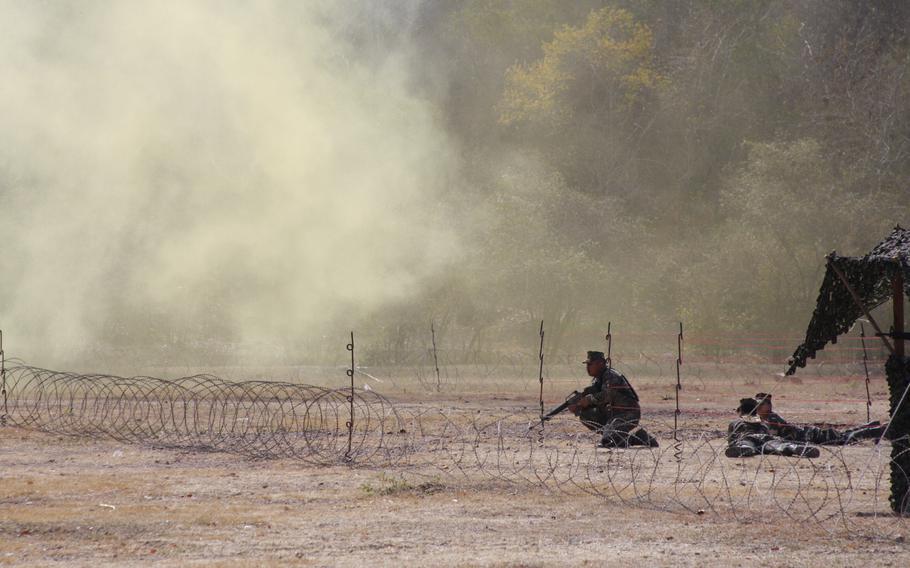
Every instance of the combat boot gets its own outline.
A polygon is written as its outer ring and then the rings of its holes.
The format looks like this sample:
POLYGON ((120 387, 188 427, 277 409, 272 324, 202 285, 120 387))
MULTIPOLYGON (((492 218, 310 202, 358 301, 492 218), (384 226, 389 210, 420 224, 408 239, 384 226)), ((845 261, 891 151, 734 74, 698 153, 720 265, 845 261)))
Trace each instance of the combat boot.
POLYGON ((643 428, 639 428, 629 435, 628 446, 659 447, 658 441, 643 428))
POLYGON ((882 425, 877 421, 844 431, 844 444, 849 444, 856 443, 862 440, 868 439, 872 439, 878 442, 886 432, 888 425, 882 425))
POLYGON ((773 453, 788 457, 793 457, 816 458, 820 456, 820 449, 812 445, 790 442, 792 443, 785 443, 776 448, 773 453))
POLYGON ((737 458, 752 457, 759 454, 758 449, 752 444, 747 441, 740 441, 729 444, 725 451, 725 456, 731 458, 737 458))
POLYGON ((604 433, 600 442, 596 447, 605 448, 625 448, 629 446, 630 442, 628 438, 628 435, 617 431, 607 430, 604 433))

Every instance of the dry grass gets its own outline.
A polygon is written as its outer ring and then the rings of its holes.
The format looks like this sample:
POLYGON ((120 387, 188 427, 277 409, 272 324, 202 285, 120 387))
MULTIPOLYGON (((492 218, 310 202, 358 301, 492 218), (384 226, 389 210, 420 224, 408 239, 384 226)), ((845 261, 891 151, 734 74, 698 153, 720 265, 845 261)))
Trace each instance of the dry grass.
POLYGON ((877 540, 846 538, 833 542, 821 527, 798 525, 772 510, 764 521, 745 524, 709 514, 673 513, 623 506, 582 493, 550 494, 536 488, 481 479, 456 481, 402 475, 398 472, 344 468, 308 468, 290 461, 252 462, 217 453, 196 454, 67 439, 3 428, 2 460, 5 466, 0 479, 0 563, 31 565, 134 565, 138 564, 238 566, 303 565, 362 565, 543 566, 562 564, 753 565, 758 562, 795 566, 907 565, 910 549, 901 539, 877 540))
MULTIPOLYGON (((3 427, 0 433, 0 565, 202 565, 221 566, 348 565, 539 566, 562 565, 699 565, 751 566, 758 563, 793 566, 908 565, 910 553, 902 525, 895 522, 891 530, 840 532, 835 540, 828 531, 839 527, 793 521, 786 513, 793 475, 812 472, 810 464, 770 461, 757 469, 754 461, 732 460, 700 477, 698 458, 687 462, 698 483, 656 486, 654 496, 696 502, 702 493, 741 500, 757 487, 778 483, 774 499, 755 499, 770 506, 735 520, 730 515, 659 509, 659 499, 641 508, 621 504, 615 494, 634 499, 636 488, 612 488, 613 496, 598 497, 570 484, 554 493, 527 483, 511 483, 477 471, 467 473, 429 467, 388 470, 305 466, 291 460, 251 461, 233 455, 166 450, 53 436, 3 427), (888 533, 888 538, 868 538, 855 535, 888 533)), ((771 389, 784 416, 806 421, 861 422, 865 417, 861 381, 808 375, 799 382, 787 382, 759 368, 747 379, 732 380, 716 369, 683 380, 681 427, 723 432, 737 398, 771 389)), ((482 395, 414 394, 419 385, 402 380, 387 385, 400 405, 443 410, 448 421, 503 416, 537 409, 533 381, 497 379, 497 383, 470 382, 471 389, 488 390, 482 395)), ((674 377, 650 376, 634 380, 645 403, 645 425, 665 434, 672 423, 674 377)), ((892 520, 865 516, 874 506, 874 487, 857 485, 849 511, 851 527, 882 526, 892 520)), ((585 382, 579 376, 548 382, 547 403, 585 382)), ((868 446, 846 449, 843 459, 861 466, 870 454, 868 446)), ((436 431, 444 415, 431 411, 424 415, 425 425, 436 431)), ((885 400, 879 393, 874 400, 873 417, 885 416, 885 400)), ((582 433, 582 451, 593 455, 594 438, 582 433)), ((654 479, 675 479, 676 471, 659 470, 654 479)), ((567 420, 559 427, 575 433, 584 431, 567 420)), ((715 450, 702 446, 703 462, 709 462, 715 450)), ((816 497, 827 489, 817 482, 810 489, 816 497)), ((840 479, 837 470, 830 470, 828 480, 840 479)), ((876 379, 872 391, 881 392, 881 379, 876 379)))

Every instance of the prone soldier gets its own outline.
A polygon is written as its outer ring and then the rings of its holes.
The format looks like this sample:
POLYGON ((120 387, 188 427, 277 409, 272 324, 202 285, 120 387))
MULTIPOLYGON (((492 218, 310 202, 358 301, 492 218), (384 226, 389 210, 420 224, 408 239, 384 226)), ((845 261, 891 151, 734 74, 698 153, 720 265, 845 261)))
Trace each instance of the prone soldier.
POLYGON ((726 457, 737 458, 755 456, 759 454, 814 458, 820 456, 820 450, 816 447, 804 442, 789 441, 772 433, 771 429, 762 420, 757 414, 758 402, 755 398, 743 398, 736 410, 740 418, 730 423, 728 430, 728 445, 725 451, 726 457))
POLYGON ((772 402, 772 395, 767 393, 757 393, 754 398, 756 405, 755 414, 768 429, 771 434, 786 440, 821 445, 843 445, 855 443, 865 439, 872 439, 878 441, 885 433, 887 429, 887 424, 882 425, 878 420, 842 431, 831 428, 822 428, 814 426, 803 426, 790 423, 773 411, 772 402))

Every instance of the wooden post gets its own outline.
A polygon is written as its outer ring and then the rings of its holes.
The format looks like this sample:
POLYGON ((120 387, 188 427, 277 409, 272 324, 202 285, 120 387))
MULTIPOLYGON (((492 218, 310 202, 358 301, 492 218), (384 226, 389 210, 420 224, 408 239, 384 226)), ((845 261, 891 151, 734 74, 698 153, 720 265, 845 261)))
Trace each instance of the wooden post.
POLYGON ((872 404, 871 400, 870 383, 870 378, 868 368, 868 357, 865 340, 864 326, 861 322, 861 341, 863 353, 863 362, 865 377, 865 386, 867 397, 866 405, 867 417, 867 422, 871 422, 871 408, 872 404))
POLYGON ((843 284, 855 303, 865 315, 876 331, 878 336, 889 350, 891 354, 895 354, 895 350, 869 311, 864 305, 862 300, 853 288, 842 271, 836 265, 829 255, 829 260, 828 264, 834 271, 843 284))

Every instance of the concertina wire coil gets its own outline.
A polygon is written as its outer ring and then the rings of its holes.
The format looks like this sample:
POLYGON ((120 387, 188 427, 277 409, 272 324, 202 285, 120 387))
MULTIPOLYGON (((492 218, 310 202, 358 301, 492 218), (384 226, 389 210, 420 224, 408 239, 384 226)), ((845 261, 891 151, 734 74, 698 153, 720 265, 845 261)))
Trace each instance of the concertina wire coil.
POLYGON ((229 382, 207 374, 173 380, 62 372, 18 365, 6 369, 3 424, 57 434, 163 447, 230 452, 257 459, 290 458, 308 464, 390 468, 426 479, 498 480, 509 484, 532 485, 551 491, 581 493, 623 504, 656 509, 718 514, 751 521, 773 510, 797 522, 814 521, 827 530, 832 526, 866 535, 889 536, 902 527, 890 513, 888 502, 890 458, 882 447, 822 447, 822 456, 814 460, 767 456, 735 461, 724 457, 725 435, 717 430, 677 429, 654 421, 647 427, 661 442, 660 447, 609 451, 595 449, 589 434, 571 420, 556 420, 538 429, 539 417, 531 414, 496 416, 465 409, 432 409, 418 405, 393 404, 375 391, 339 389, 271 381, 229 382), (348 452, 348 421, 352 422, 351 448, 348 452))

